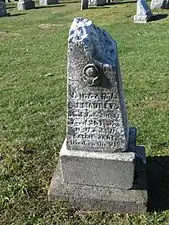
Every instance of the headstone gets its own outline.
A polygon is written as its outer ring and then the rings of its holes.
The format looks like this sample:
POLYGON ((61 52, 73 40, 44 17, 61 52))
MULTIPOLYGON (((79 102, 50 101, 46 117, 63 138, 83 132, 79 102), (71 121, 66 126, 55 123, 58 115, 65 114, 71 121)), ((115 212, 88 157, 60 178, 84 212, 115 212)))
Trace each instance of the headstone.
POLYGON ((88 0, 81 0, 81 10, 88 9, 88 0))
POLYGON ((104 6, 106 4, 106 0, 89 0, 89 5, 102 6, 104 6))
POLYGON ((0 17, 7 16, 7 14, 6 5, 4 1, 0 0, 0 17))
POLYGON ((123 87, 118 58, 116 41, 111 38, 109 34, 95 26, 90 20, 79 18, 75 18, 70 29, 68 43, 68 103, 67 126, 67 133, 66 138, 60 152, 60 158, 58 168, 53 177, 49 191, 49 198, 58 197, 67 197, 72 205, 76 206, 89 210, 97 210, 127 212, 134 211, 146 211, 146 206, 147 194, 146 190, 142 190, 145 182, 145 172, 142 180, 140 173, 145 167, 145 155, 144 148, 136 147, 136 129, 129 128, 123 87), (137 184, 137 190, 133 187, 137 184), (137 180, 135 177, 137 172, 137 180))
POLYGON ((159 8, 168 9, 169 7, 169 0, 152 0, 150 6, 151 9, 161 9, 159 8))
POLYGON ((42 6, 52 5, 57 4, 59 4, 59 0, 39 0, 39 4, 42 6))
POLYGON ((35 7, 35 2, 31 0, 19 0, 17 4, 17 5, 18 10, 25 10, 34 9, 35 7))
POLYGON ((149 21, 149 19, 150 21, 153 15, 146 1, 147 0, 137 0, 137 11, 135 16, 134 17, 134 22, 137 23, 145 23, 149 21))

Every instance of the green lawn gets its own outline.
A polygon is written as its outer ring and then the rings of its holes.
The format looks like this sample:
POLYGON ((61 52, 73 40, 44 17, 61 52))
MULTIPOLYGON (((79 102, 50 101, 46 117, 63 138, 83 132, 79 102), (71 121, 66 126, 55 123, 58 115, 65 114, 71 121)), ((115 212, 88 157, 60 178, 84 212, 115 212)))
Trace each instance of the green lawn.
MULTIPOLYGON (((117 4, 109 6, 80 11, 80 2, 71 2, 66 1, 56 7, 39 8, 23 12, 17 11, 15 2, 8 3, 8 11, 12 16, 0 18, 0 159, 0 224, 21 225, 52 225, 57 224, 72 225, 99 225, 103 224, 110 225, 147 225, 169 224, 169 211, 163 209, 169 209, 169 160, 167 156, 169 152, 169 35, 169 17, 146 24, 134 24, 132 16, 136 13, 136 3, 117 4), (58 160, 59 151, 65 137, 66 119, 66 88, 67 40, 69 28, 74 17, 80 16, 92 19, 95 24, 108 31, 117 42, 120 60, 121 70, 123 74, 128 113, 130 124, 138 128, 138 144, 145 144, 148 160, 148 171, 150 187, 149 213, 132 215, 126 214, 121 214, 81 212, 73 210, 65 203, 48 203, 47 198, 47 191, 58 160)), ((167 13, 168 11, 163 10, 155 13, 167 13)))

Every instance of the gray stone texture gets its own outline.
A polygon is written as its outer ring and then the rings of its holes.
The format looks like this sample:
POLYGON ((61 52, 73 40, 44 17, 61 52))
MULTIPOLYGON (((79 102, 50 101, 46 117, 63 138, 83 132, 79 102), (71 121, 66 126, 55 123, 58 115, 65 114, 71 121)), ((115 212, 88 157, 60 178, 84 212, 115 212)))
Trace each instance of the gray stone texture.
POLYGON ((71 27, 69 36, 68 57, 68 96, 67 139, 67 150, 105 152, 109 153, 116 152, 122 152, 126 150, 128 141, 128 124, 127 115, 121 76, 119 66, 117 52, 116 42, 104 31, 95 26, 91 21, 80 18, 76 18, 71 27))
POLYGON ((89 4, 88 0, 81 0, 81 10, 88 9, 88 4, 89 4))
POLYGON ((39 2, 40 6, 44 6, 56 4, 59 4, 59 0, 39 0, 39 2))
POLYGON ((151 9, 161 9, 159 8, 168 9, 169 7, 169 0, 152 0, 150 6, 151 9))
POLYGON ((65 182, 70 183, 74 183, 90 185, 94 185, 111 187, 116 188, 130 189, 133 184, 135 164, 135 153, 131 152, 125 153, 109 153, 82 151, 81 152, 77 151, 71 151, 66 149, 66 143, 64 143, 60 152, 61 164, 63 174, 63 178, 65 182))
POLYGON ((145 23, 151 20, 151 19, 153 15, 146 1, 147 0, 138 0, 137 3, 137 11, 135 16, 134 17, 134 22, 137 23, 145 23))
POLYGON ((31 0, 19 0, 17 4, 17 5, 18 10, 25 10, 34 9, 35 7, 35 2, 31 0))
POLYGON ((6 3, 4 1, 0 1, 0 17, 7 16, 6 3))

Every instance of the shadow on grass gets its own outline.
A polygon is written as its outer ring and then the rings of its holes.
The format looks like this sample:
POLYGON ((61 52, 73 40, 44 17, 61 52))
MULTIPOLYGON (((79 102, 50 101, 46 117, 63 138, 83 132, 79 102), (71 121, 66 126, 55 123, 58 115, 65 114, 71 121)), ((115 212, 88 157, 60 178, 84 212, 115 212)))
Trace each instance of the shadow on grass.
POLYGON ((70 3, 78 3, 82 2, 78 0, 76 1, 64 1, 62 2, 67 4, 70 3))
POLYGON ((134 0, 132 1, 118 1, 110 2, 106 3, 106 5, 110 5, 119 4, 123 4, 132 3, 136 3, 138 1, 134 0))
POLYGON ((153 21, 155 21, 167 18, 168 16, 168 14, 156 14, 155 16, 154 14, 150 20, 150 22, 153 21))
POLYGON ((57 5, 53 5, 41 6, 36 6, 36 9, 47 8, 60 7, 66 6, 63 4, 55 4, 57 5))
POLYGON ((148 169, 147 173, 148 187, 148 210, 149 212, 158 211, 168 210, 169 208, 169 156, 157 156, 153 157, 147 157, 147 165, 148 169))
POLYGON ((23 13, 11 14, 9 12, 8 17, 10 17, 21 16, 26 14, 28 13, 23 13))
POLYGON ((87 9, 102 9, 109 8, 111 7, 99 6, 92 6, 87 9))

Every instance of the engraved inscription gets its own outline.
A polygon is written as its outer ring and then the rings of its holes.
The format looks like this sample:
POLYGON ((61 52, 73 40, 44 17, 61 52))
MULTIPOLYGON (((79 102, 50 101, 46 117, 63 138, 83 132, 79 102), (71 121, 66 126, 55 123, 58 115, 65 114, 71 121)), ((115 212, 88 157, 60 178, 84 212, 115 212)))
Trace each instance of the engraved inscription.
POLYGON ((84 146, 88 147, 101 149, 104 150, 104 148, 115 148, 119 145, 124 144, 122 139, 120 138, 120 134, 122 134, 123 130, 119 128, 122 120, 120 116, 120 111, 118 114, 119 106, 119 102, 116 97, 117 91, 115 88, 109 92, 105 91, 99 92, 99 90, 95 90, 95 92, 88 91, 88 92, 81 90, 81 92, 75 90, 70 94, 69 105, 70 110, 68 112, 68 142, 67 140, 68 145, 73 146, 73 149, 84 146))

